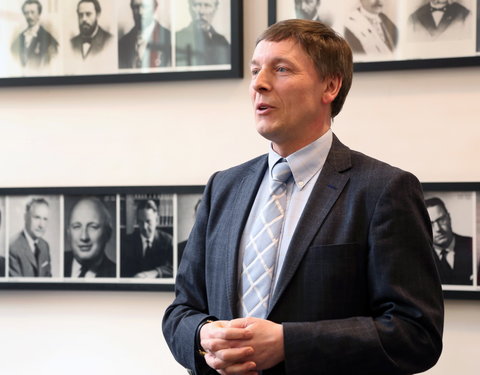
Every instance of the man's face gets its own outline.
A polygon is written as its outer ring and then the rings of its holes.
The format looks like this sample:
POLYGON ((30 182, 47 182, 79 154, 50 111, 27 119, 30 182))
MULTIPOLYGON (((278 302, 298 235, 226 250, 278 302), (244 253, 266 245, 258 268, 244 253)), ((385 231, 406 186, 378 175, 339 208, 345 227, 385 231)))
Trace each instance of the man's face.
POLYGON ((90 2, 83 2, 78 5, 77 12, 79 25, 80 33, 85 36, 91 36, 97 27, 98 21, 98 16, 95 10, 94 4, 90 2))
POLYGON ((31 205, 31 206, 29 211, 25 213, 25 228, 30 237, 35 240, 43 237, 46 231, 48 222, 49 214, 49 208, 46 204, 40 203, 35 203, 31 205))
POLYGON ((301 18, 306 19, 310 19, 310 20, 314 19, 317 14, 317 8, 318 8, 320 4, 320 0, 301 0, 300 3, 300 9, 302 14, 301 18))
POLYGON ((325 104, 322 106, 322 100, 326 87, 325 81, 320 78, 311 59, 295 41, 289 39, 278 42, 261 41, 255 49, 252 60, 251 67, 252 78, 250 86, 251 99, 254 106, 256 125, 257 131, 264 137, 273 142, 274 149, 278 151, 274 145, 287 146, 291 149, 301 144, 306 146, 305 140, 313 141, 312 134, 318 131, 319 118, 325 117, 325 104))
POLYGON ((99 259, 103 254, 107 238, 106 227, 106 219, 101 210, 94 201, 88 200, 81 200, 74 208, 71 215, 68 232, 69 233, 71 245, 75 259, 81 263, 85 261, 90 262, 99 259))
POLYGON ((382 0, 360 0, 360 2, 362 6, 366 11, 374 14, 378 14, 382 11, 384 3, 384 1, 382 0))
POLYGON ((143 237, 149 239, 153 238, 158 222, 158 214, 153 210, 148 208, 146 209, 141 209, 137 214, 137 223, 139 227, 141 233, 143 237))
POLYGON ((437 206, 428 207, 428 213, 430 217, 432 227, 433 237, 433 243, 438 246, 444 248, 449 246, 453 238, 453 232, 452 232, 450 215, 444 210, 442 206, 437 205, 437 206))
POLYGON ((438 8, 442 7, 447 5, 449 1, 447 0, 430 0, 431 5, 438 8))
POLYGON ((40 15, 39 10, 37 4, 25 4, 22 9, 24 16, 29 27, 32 27, 36 25, 39 21, 40 15))
POLYGON ((136 27, 140 28, 148 26, 154 19, 156 8, 156 4, 155 0, 131 0, 131 7, 133 14, 133 16, 136 27))
POLYGON ((218 6, 218 0, 190 0, 190 9, 193 20, 201 27, 206 28, 210 26, 212 22, 218 6))

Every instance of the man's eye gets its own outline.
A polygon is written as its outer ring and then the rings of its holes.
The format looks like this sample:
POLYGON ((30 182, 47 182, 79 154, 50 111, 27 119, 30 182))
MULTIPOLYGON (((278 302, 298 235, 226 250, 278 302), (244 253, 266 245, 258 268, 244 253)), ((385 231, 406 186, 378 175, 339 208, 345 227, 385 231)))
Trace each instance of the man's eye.
POLYGON ((277 71, 283 73, 283 72, 287 72, 289 70, 285 67, 277 67, 277 71))
POLYGON ((252 76, 254 76, 258 74, 259 70, 257 69, 252 69, 251 72, 252 76))

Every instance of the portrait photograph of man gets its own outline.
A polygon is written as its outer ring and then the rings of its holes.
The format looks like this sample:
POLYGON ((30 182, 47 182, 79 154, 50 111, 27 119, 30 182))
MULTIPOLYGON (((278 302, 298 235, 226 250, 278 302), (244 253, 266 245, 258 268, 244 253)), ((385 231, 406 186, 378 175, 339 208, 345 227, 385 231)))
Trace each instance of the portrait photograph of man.
POLYGON ((115 227, 116 217, 116 205, 115 196, 101 196, 81 197, 67 196, 65 200, 65 233, 64 276, 71 278, 116 278, 116 231, 115 227))
POLYGON ((116 67, 116 55, 115 36, 113 32, 115 21, 115 3, 110 0, 71 0, 63 4, 64 24, 64 31, 69 41, 69 48, 65 64, 65 69, 67 73, 72 74, 102 73, 115 71, 116 67))
POLYGON ((13 43, 11 49, 12 53, 19 62, 22 67, 38 68, 49 64, 54 57, 58 54, 58 50, 59 44, 57 40, 42 24, 42 12, 43 8, 42 3, 38 0, 25 0, 21 7, 22 12, 25 19, 26 27, 16 38, 13 43))
POLYGON ((455 193, 445 192, 435 194, 430 192, 425 194, 425 202, 432 226, 433 240, 435 260, 442 284, 451 285, 473 285, 473 252, 472 229, 474 225, 472 214, 472 207, 473 201, 472 194, 455 193))
POLYGON ((330 0, 293 0, 295 9, 295 17, 300 19, 304 19, 318 21, 325 23, 333 27, 333 18, 331 14, 327 9, 328 4, 330 0))
POLYGON ((121 248, 121 277, 130 278, 173 278, 173 196, 169 195, 158 197, 136 197, 127 195, 124 201, 125 217, 126 222, 125 231, 122 235, 121 248))
POLYGON ((421 40, 445 40, 466 39, 470 38, 470 31, 472 27, 472 14, 471 10, 473 5, 471 0, 423 0, 418 2, 417 6, 408 18, 408 23, 412 37, 421 40))
POLYGON ((188 24, 180 28, 176 33, 176 66, 191 66, 208 65, 231 64, 230 41, 229 31, 230 29, 230 0, 182 0, 177 3, 178 14, 182 17, 177 20, 180 24, 188 22, 188 24))
POLYGON ((172 47, 171 34, 170 30, 160 23, 164 20, 170 24, 169 14, 169 1, 165 0, 124 0, 122 4, 119 12, 122 16, 122 21, 118 32, 119 36, 118 49, 118 65, 120 69, 135 68, 154 68, 171 66, 172 47))
POLYGON ((9 277, 50 277, 59 275, 59 196, 19 196, 9 198, 9 246, 8 253, 9 261, 9 277))
MULTIPOLYGON (((396 25, 392 18, 392 14, 388 15, 386 13, 385 5, 396 5, 394 0, 355 0, 351 3, 355 6, 348 14, 345 21, 344 30, 344 36, 352 49, 353 53, 378 57, 378 55, 385 55, 390 58, 396 48, 398 40, 398 30, 396 25)), ((395 16, 393 7, 389 7, 390 12, 395 16)))

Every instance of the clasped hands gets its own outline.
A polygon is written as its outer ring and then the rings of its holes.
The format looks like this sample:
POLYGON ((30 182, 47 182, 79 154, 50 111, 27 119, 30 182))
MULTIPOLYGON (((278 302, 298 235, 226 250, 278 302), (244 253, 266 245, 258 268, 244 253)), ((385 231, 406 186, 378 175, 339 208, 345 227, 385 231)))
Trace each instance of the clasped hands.
POLYGON ((200 345, 206 351, 205 360, 208 365, 222 375, 257 375, 258 371, 270 368, 284 360, 283 328, 281 324, 258 318, 248 317, 229 321, 221 320, 206 324, 200 329, 200 345))

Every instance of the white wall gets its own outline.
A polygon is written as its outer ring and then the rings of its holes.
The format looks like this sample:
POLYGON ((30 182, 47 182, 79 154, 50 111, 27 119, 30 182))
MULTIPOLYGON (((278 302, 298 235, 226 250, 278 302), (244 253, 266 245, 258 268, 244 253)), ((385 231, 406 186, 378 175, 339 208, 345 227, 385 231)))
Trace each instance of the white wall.
MULTIPOLYGON (((237 164, 266 151, 267 144, 255 131, 247 92, 248 78, 231 80, 54 87, 0 88, 0 171, 2 187, 39 186, 161 185, 204 184, 212 172, 237 164)), ((0 372, 11 375, 116 374, 185 374, 168 352, 161 333, 161 320, 164 310, 173 297, 172 293, 146 292, 0 291, 0 372)), ((480 109, 480 67, 470 68, 357 74, 344 111, 335 122, 334 129, 343 142, 354 148, 413 172, 423 181, 480 181, 480 109)), ((427 373, 434 375, 477 375, 480 352, 480 301, 450 301, 446 302, 445 350, 439 364, 427 373)), ((266 0, 245 0, 245 55, 246 71, 256 35, 267 26, 266 0)))

